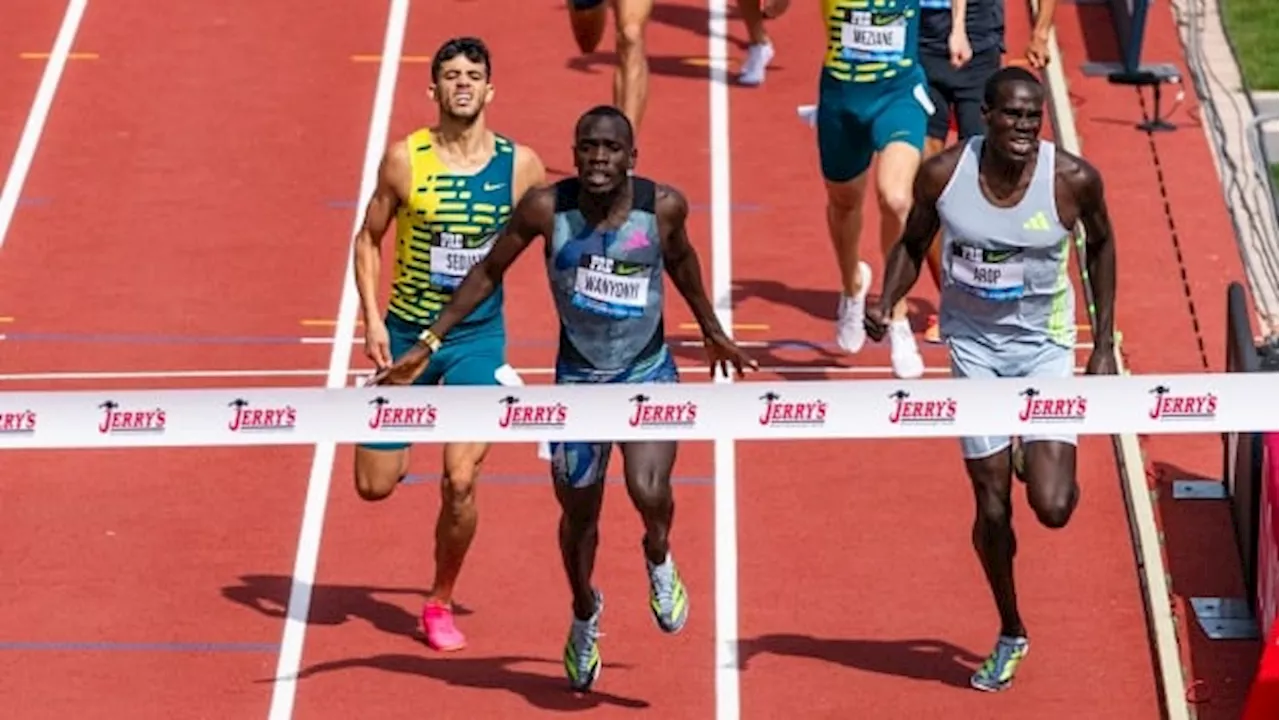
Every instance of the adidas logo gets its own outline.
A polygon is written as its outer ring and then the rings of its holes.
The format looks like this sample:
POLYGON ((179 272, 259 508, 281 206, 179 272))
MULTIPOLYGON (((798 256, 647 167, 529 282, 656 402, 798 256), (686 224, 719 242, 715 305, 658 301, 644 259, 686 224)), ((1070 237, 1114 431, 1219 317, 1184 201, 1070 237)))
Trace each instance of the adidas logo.
POLYGON ((1051 224, 1046 214, 1042 211, 1037 211, 1036 214, 1026 221, 1022 226, 1024 230, 1028 230, 1047 231, 1051 229, 1051 224))

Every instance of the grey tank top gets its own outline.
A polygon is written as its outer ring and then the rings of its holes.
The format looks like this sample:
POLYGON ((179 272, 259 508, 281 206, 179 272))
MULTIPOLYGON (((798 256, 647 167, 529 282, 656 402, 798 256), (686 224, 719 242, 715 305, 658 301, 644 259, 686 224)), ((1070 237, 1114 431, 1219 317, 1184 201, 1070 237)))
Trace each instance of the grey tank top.
POLYGON ((623 370, 661 351, 665 346, 663 319, 663 281, 664 267, 656 207, 656 184, 649 179, 633 176, 633 207, 621 226, 615 229, 591 228, 578 208, 579 182, 575 177, 557 182, 554 230, 546 245, 546 267, 551 291, 560 316, 559 362, 585 369, 610 371, 623 370))
POLYGON ((1019 204, 1009 208, 996 207, 983 196, 978 175, 979 159, 984 138, 980 136, 967 141, 960 160, 937 204, 942 230, 943 281, 941 290, 940 329, 944 336, 971 339, 995 347, 1008 342, 1050 342, 1073 348, 1076 339, 1075 296, 1069 273, 1071 232, 1062 226, 1057 212, 1055 193, 1055 145, 1041 140, 1032 180, 1019 204))

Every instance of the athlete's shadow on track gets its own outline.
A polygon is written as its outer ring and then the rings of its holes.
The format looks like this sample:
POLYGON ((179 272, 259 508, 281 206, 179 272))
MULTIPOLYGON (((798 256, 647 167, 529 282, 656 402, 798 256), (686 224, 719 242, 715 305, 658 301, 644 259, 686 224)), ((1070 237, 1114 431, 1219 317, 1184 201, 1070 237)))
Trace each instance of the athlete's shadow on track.
MULTIPOLYGON (((312 591, 312 600, 308 621, 309 625, 339 625, 354 619, 359 619, 386 633, 421 639, 417 616, 395 604, 377 597, 391 595, 412 596, 414 602, 420 602, 426 598, 426 591, 417 588, 367 587, 340 585, 316 585, 312 591)), ((222 588, 222 595, 232 601, 258 611, 267 616, 281 618, 285 617, 292 579, 287 576, 265 575, 240 576, 241 584, 222 588)), ((466 608, 459 606, 454 610, 459 617, 471 613, 466 608)))
MULTIPOLYGON (((640 710, 650 706, 646 701, 597 692, 581 697, 569 691, 559 675, 541 674, 513 667, 522 664, 537 664, 560 668, 559 660, 535 657, 509 656, 475 658, 458 655, 447 657, 431 656, 425 648, 422 655, 393 653, 319 663, 300 671, 299 678, 353 668, 370 668, 433 678, 452 685, 483 689, 502 689, 518 694, 532 705, 543 709, 565 711, 588 710, 605 704, 640 710)), ((418 644, 423 641, 416 614, 377 596, 410 596, 415 604, 425 598, 426 591, 415 588, 318 585, 313 588, 308 625, 339 625, 356 619, 365 621, 380 631, 409 638, 418 644)), ((250 575, 239 577, 240 584, 222 588, 222 596, 271 617, 285 618, 291 582, 290 576, 250 575)), ((465 607, 459 606, 454 611, 461 616, 471 614, 465 607)), ((606 668, 626 668, 626 665, 605 663, 606 668)), ((257 682, 273 682, 269 677, 257 682)))
POLYGON ((914 679, 933 681, 956 687, 969 688, 969 677, 984 658, 952 644, 934 639, 880 640, 832 639, 790 634, 773 634, 743 640, 739 642, 740 669, 746 670, 749 661, 757 655, 766 654, 818 659, 865 671, 914 679))
MULTIPOLYGON (((733 301, 736 305, 749 298, 757 298, 773 304, 792 307, 818 319, 835 322, 839 296, 837 289, 817 289, 810 287, 795 287, 772 279, 734 279, 733 284, 733 301)), ((936 313, 938 309, 930 302, 909 295, 907 299, 909 318, 914 329, 919 330, 924 327, 928 315, 936 313)), ((879 293, 869 292, 867 298, 868 307, 879 301, 879 293)), ((931 282, 926 278, 922 282, 931 282)))
MULTIPOLYGON (((795 339, 779 339, 773 345, 762 347, 748 344, 742 349, 766 371, 781 367, 796 368, 801 367, 814 368, 813 372, 800 374, 793 372, 783 373, 781 380, 806 380, 831 379, 835 375, 819 370, 838 365, 840 360, 846 357, 834 344, 795 339), (795 357, 795 351, 813 354, 800 357, 795 357), (792 355, 785 357, 781 355, 780 351, 792 351, 792 355)), ((698 363, 705 367, 706 354, 701 344, 701 336, 677 335, 667 337, 673 353, 677 358, 693 363, 698 363)), ((682 369, 681 377, 694 377, 691 370, 682 369)), ((740 336, 738 340, 749 340, 750 336, 740 336)))
MULTIPOLYGON (((562 677, 516 669, 520 664, 538 664, 559 669, 561 662, 552 659, 522 656, 505 656, 474 658, 459 656, 444 658, 423 655, 394 653, 318 663, 299 671, 299 680, 318 674, 355 668, 368 668, 432 678, 456 686, 479 689, 508 691, 523 697, 529 704, 541 709, 566 712, 591 710, 603 706, 615 706, 630 709, 646 709, 650 704, 643 700, 617 696, 597 689, 587 694, 571 692, 562 677)), ((619 668, 628 666, 606 663, 605 668, 619 668)))

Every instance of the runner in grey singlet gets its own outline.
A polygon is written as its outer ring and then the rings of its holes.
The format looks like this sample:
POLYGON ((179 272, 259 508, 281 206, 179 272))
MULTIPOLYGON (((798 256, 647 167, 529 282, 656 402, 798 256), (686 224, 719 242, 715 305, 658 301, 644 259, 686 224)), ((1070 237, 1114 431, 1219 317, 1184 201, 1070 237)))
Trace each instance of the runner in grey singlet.
POLYGON ((958 164, 937 205, 943 235, 940 325, 944 337, 968 339, 995 349, 1007 342, 1033 343, 1046 341, 1071 349, 1076 341, 1075 296, 1069 275, 1070 231, 1061 225, 1055 201, 1055 145, 1041 140, 1034 175, 1020 203, 1010 208, 995 207, 982 193, 978 171, 983 136, 968 140, 958 164))
POLYGON ((547 242, 546 270, 561 322, 557 377, 560 382, 620 381, 625 382, 673 381, 674 365, 667 349, 663 324, 664 264, 656 210, 656 185, 649 179, 633 177, 634 201, 628 217, 617 230, 598 231, 588 226, 577 206, 579 187, 577 178, 558 182, 553 236, 547 242))

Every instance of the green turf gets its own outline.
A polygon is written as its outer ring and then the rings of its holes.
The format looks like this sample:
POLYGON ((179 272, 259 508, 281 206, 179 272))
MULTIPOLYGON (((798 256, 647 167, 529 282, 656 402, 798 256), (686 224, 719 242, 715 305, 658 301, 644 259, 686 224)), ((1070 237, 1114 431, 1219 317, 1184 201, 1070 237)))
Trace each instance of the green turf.
POLYGON ((1276 90, 1280 49, 1277 28, 1280 23, 1280 4, 1275 0, 1222 0, 1221 8, 1226 28, 1240 63, 1247 87, 1251 90, 1276 90))

